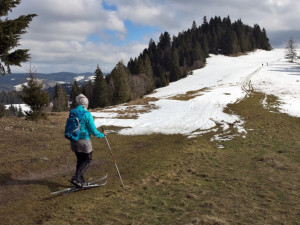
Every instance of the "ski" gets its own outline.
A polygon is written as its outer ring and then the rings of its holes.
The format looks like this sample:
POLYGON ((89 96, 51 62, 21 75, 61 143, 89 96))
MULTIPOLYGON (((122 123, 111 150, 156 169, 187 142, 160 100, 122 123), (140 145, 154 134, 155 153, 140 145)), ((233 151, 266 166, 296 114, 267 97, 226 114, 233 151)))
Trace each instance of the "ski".
POLYGON ((104 180, 108 177, 108 173, 107 172, 104 176, 98 179, 88 183, 88 184, 82 187, 72 187, 57 191, 53 192, 50 193, 50 195, 64 194, 68 194, 74 192, 91 188, 105 186, 107 182, 108 181, 102 182, 104 183, 96 184, 99 182, 104 180))
POLYGON ((88 183, 88 185, 91 185, 103 180, 107 178, 108 177, 108 173, 107 172, 104 176, 94 181, 88 183))
POLYGON ((99 187, 104 186, 107 184, 107 181, 104 182, 99 184, 90 184, 80 187, 73 187, 64 189, 59 191, 51 192, 50 195, 67 194, 68 194, 79 191, 83 190, 87 190, 87 189, 99 187))

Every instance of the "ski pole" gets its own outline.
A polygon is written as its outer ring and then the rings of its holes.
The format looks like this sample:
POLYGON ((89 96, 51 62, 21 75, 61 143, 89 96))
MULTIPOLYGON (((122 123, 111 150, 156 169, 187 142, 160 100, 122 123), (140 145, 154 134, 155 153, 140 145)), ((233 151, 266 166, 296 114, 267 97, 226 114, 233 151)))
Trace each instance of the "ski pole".
MULTIPOLYGON (((117 170, 118 174, 122 184, 123 188, 126 189, 124 185, 123 181, 118 168, 115 158, 113 154, 107 138, 105 134, 105 137, 108 147, 110 151, 110 153, 115 164, 115 166, 117 170)), ((102 132, 104 132, 103 126, 102 128, 101 126, 102 132)))

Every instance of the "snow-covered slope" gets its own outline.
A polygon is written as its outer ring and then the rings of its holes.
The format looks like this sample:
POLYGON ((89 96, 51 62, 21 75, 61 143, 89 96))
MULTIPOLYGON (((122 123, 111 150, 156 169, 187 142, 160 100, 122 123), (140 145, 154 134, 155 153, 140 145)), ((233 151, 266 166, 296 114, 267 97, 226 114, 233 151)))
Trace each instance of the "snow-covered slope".
MULTIPOLYGON (((282 112, 300 117, 300 65, 288 63, 284 59, 284 49, 276 49, 272 51, 257 51, 244 56, 236 57, 231 57, 211 55, 205 68, 194 71, 192 75, 173 83, 166 87, 158 89, 153 94, 146 96, 159 99, 150 103, 148 106, 128 106, 124 104, 117 107, 106 109, 94 114, 96 126, 102 126, 111 125, 124 127, 119 134, 131 135, 159 133, 166 134, 182 134, 191 137, 216 129, 216 125, 220 125, 225 135, 230 124, 234 126, 243 136, 247 132, 243 127, 243 119, 236 115, 227 114, 222 111, 229 103, 233 103, 246 96, 246 94, 243 87, 247 87, 250 81, 254 88, 264 92, 278 96, 282 102, 281 108, 282 112), (123 119, 119 116, 128 113, 138 107, 148 107, 152 108, 148 111, 142 110, 133 119, 127 118, 123 119)), ((213 138, 217 139, 221 137, 217 135, 213 138)))
POLYGON ((281 112, 289 114, 296 117, 300 117, 300 64, 294 63, 290 63, 284 60, 280 60, 272 64, 269 68, 265 68, 255 75, 252 79, 253 84, 256 89, 267 94, 272 94, 280 98, 281 104, 279 108, 281 112))

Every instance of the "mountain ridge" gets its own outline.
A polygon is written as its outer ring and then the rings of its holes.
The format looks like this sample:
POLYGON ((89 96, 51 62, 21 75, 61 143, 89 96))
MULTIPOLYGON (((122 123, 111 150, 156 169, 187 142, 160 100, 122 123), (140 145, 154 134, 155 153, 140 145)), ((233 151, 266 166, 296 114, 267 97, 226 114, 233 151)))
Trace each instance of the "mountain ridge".
MULTIPOLYGON (((35 75, 38 79, 42 79, 46 85, 47 88, 54 87, 56 83, 73 83, 74 79, 78 78, 77 79, 77 81, 82 82, 86 81, 91 79, 91 76, 95 76, 93 72, 87 72, 79 73, 67 72, 61 71, 63 72, 49 73, 36 73, 35 75)), ((14 73, 4 76, 0 76, 0 91, 8 91, 15 90, 17 86, 26 83, 26 79, 29 77, 28 73, 14 73)))

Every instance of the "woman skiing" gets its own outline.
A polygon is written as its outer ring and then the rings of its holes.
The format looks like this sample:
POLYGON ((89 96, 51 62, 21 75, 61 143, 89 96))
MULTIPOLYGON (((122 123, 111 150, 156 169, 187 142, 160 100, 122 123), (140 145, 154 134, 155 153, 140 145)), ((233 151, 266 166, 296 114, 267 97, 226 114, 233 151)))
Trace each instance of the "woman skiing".
POLYGON ((94 135, 94 136, 99 138, 103 138, 107 135, 105 131, 102 133, 97 130, 91 113, 87 110, 89 103, 88 99, 82 94, 81 94, 76 97, 76 102, 78 105, 74 110, 80 113, 83 113, 83 117, 80 121, 80 135, 78 141, 71 141, 71 147, 73 152, 75 152, 77 159, 76 171, 74 176, 69 180, 71 183, 77 187, 81 187, 86 184, 83 175, 86 170, 89 166, 91 162, 92 158, 92 146, 90 138, 90 135, 94 135))

